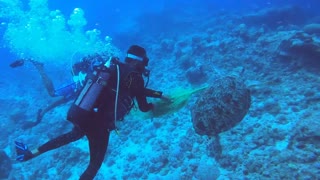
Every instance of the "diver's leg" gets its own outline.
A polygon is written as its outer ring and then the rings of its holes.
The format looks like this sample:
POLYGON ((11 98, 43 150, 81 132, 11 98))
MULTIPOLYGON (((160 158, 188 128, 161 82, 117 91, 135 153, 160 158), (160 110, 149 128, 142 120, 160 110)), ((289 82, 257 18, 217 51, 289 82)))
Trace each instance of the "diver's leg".
POLYGON ((31 59, 19 59, 10 64, 10 67, 15 68, 23 65, 25 61, 28 61, 32 63, 35 67, 39 73, 45 86, 47 90, 49 95, 53 97, 55 97, 55 91, 54 86, 52 81, 48 76, 45 71, 43 65, 44 67, 43 63, 41 63, 35 60, 31 59))
POLYGON ((83 137, 84 135, 84 134, 79 128, 75 127, 71 131, 67 133, 57 137, 58 138, 53 139, 42 145, 37 149, 32 151, 33 156, 32 158, 37 156, 48 151, 55 149, 67 144, 75 141, 83 137))
POLYGON ((22 126, 23 129, 28 129, 33 127, 37 125, 41 122, 43 117, 47 112, 56 107, 67 102, 70 99, 68 99, 64 97, 59 97, 59 99, 58 99, 45 108, 43 109, 39 109, 37 113, 37 117, 35 122, 25 122, 22 126))
POLYGON ((47 89, 48 94, 53 97, 55 97, 55 89, 52 81, 46 73, 44 69, 43 63, 38 62, 34 60, 29 60, 35 67, 39 73, 41 77, 46 89, 47 89))
POLYGON ((101 133, 89 134, 86 135, 88 139, 89 143, 90 157, 90 161, 89 165, 83 174, 81 175, 80 180, 92 180, 95 176, 100 168, 104 159, 108 144, 109 139, 109 135, 110 133, 106 130, 101 130, 101 133))
POLYGON ((45 114, 46 113, 52 109, 58 106, 67 102, 69 100, 64 97, 59 97, 59 99, 50 104, 45 108, 43 109, 39 109, 37 116, 37 120, 35 124, 36 125, 41 122, 42 119, 45 114))

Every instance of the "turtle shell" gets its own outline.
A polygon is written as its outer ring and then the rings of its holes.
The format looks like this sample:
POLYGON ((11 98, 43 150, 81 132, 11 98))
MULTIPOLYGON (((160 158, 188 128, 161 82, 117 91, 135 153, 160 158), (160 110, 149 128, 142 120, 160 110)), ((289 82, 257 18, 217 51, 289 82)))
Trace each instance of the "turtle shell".
POLYGON ((251 102, 250 90, 246 86, 243 81, 237 79, 236 77, 227 76, 215 80, 209 88, 204 91, 200 94, 193 107, 191 111, 192 115, 192 120, 193 126, 196 132, 201 135, 215 136, 222 132, 226 131, 232 128, 240 122, 245 116, 250 108, 251 102))

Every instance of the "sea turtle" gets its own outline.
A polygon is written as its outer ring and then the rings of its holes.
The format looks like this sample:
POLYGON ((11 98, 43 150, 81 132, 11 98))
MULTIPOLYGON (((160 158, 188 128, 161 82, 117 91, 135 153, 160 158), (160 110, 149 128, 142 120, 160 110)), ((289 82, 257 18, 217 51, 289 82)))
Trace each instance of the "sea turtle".
POLYGON ((192 114, 192 118, 193 126, 196 132, 201 135, 215 136, 222 132, 229 130, 237 124, 244 118, 248 111, 251 104, 251 98, 249 89, 246 86, 243 81, 235 77, 230 76, 226 76, 217 79, 213 81, 212 85, 200 94, 193 107, 191 112, 192 114))
POLYGON ((206 135, 212 138, 211 145, 209 145, 214 152, 211 152, 214 156, 216 160, 219 160, 222 154, 222 146, 221 148, 219 133, 226 131, 232 128, 240 122, 244 118, 248 111, 250 107, 251 103, 251 98, 250 91, 244 83, 244 81, 232 76, 226 76, 224 77, 218 78, 211 83, 212 85, 210 86, 200 94, 193 107, 191 111, 192 115, 192 121, 195 132, 201 135, 206 135))

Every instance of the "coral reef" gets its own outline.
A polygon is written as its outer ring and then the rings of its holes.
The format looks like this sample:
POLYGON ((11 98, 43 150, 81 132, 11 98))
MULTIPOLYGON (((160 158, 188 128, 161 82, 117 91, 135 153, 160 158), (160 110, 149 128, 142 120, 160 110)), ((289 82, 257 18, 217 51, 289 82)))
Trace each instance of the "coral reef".
POLYGON ((8 156, 5 151, 1 150, 0 151, 0 179, 7 179, 9 177, 12 167, 11 159, 8 156))
POLYGON ((186 77, 189 83, 194 85, 198 85, 204 83, 208 80, 208 76, 206 72, 203 67, 199 66, 201 67, 193 67, 188 69, 186 73, 186 77))
POLYGON ((287 39, 282 40, 282 41, 278 48, 279 50, 279 55, 286 57, 290 57, 293 59, 299 59, 306 65, 316 65, 320 68, 320 60, 319 62, 320 54, 320 40, 311 35, 301 32, 296 32, 291 36, 287 39))
MULTIPOLYGON (((288 147, 291 149, 308 149, 309 151, 315 148, 315 150, 320 148, 320 122, 318 121, 314 121, 314 119, 313 118, 319 115, 319 113, 315 113, 308 117, 303 120, 299 121, 295 124, 294 129, 290 137, 289 143, 288 147)), ((318 159, 316 157, 314 161, 318 159)), ((317 153, 320 153, 320 152, 317 151, 317 153)), ((303 158, 305 157, 300 157, 303 158)))
POLYGON ((264 25, 272 29, 274 29, 280 26, 284 26, 292 24, 297 24, 295 25, 301 24, 307 21, 307 17, 305 12, 300 7, 296 6, 288 6, 284 7, 274 8, 269 8, 261 10, 255 13, 249 14, 242 17, 242 19, 244 23, 257 26, 264 25), (299 14, 299 16, 296 15, 299 14))
MULTIPOLYGON (((242 13, 230 13, 223 10, 219 12, 207 11, 203 16, 193 13, 191 17, 183 16, 175 9, 175 14, 166 14, 166 20, 171 20, 170 24, 161 21, 140 19, 142 28, 135 24, 136 29, 124 29, 127 33, 122 40, 126 42, 132 41, 140 43, 149 50, 151 75, 148 88, 161 89, 165 95, 170 95, 178 86, 185 90, 196 88, 200 73, 206 74, 210 89, 186 98, 182 92, 175 94, 182 100, 178 108, 167 106, 171 113, 150 117, 146 119, 130 113, 120 125, 119 135, 112 131, 106 157, 96 179, 320 179, 319 124, 319 104, 320 100, 319 71, 311 71, 308 65, 312 62, 316 63, 317 52, 319 37, 314 27, 304 24, 306 19, 299 9, 279 7, 266 8, 242 13), (216 124, 204 124, 203 120, 211 120, 216 124), (249 86, 251 102, 246 98, 249 86), (180 22, 178 29, 173 22, 180 22), (191 78, 187 79, 188 72, 191 78), (239 75, 243 68, 245 71, 239 75), (149 31, 150 26, 154 31, 149 31)), ((33 122, 39 106, 43 107, 50 101, 36 73, 29 69, 7 70, 3 67, 6 78, 2 78, 0 91, 1 99, 0 147, 12 158, 16 156, 12 142, 17 139, 27 142, 32 148, 71 129, 73 125, 63 120, 70 104, 64 105, 47 114, 42 123, 32 129, 22 130, 26 122, 33 122)), ((8 179, 78 179, 89 161, 87 141, 85 138, 21 164, 14 163, 8 179)), ((46 64, 52 74, 61 77, 55 80, 67 80, 69 73, 66 67, 53 67, 46 64)), ((93 31, 85 36, 94 40, 97 31, 93 31)), ((319 23, 320 21, 307 18, 308 23, 319 23)), ((22 32, 22 40, 28 37, 22 32)))
POLYGON ((309 34, 314 34, 319 35, 320 33, 320 24, 316 23, 310 23, 312 24, 308 24, 303 27, 303 31, 309 34))

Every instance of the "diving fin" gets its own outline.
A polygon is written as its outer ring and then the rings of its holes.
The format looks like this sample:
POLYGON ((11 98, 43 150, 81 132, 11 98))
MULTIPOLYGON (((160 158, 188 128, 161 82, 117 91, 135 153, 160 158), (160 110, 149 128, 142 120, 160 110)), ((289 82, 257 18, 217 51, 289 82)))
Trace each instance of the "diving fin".
POLYGON ((15 141, 15 145, 17 156, 16 160, 22 162, 26 161, 32 158, 33 156, 32 152, 29 150, 27 145, 21 142, 15 141))
POLYGON ((10 64, 11 69, 12 68, 15 68, 21 66, 25 65, 24 64, 24 60, 22 59, 18 59, 20 60, 17 60, 10 64))

